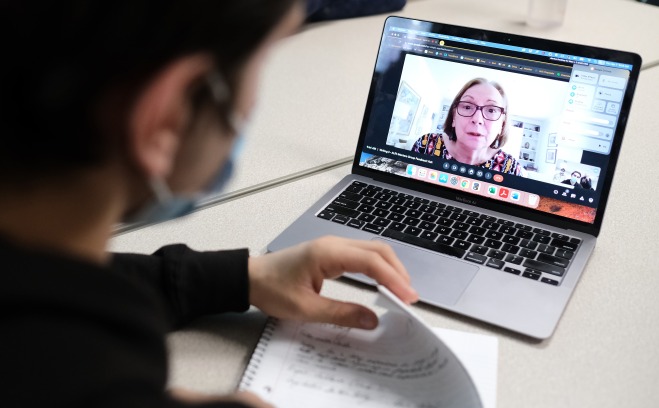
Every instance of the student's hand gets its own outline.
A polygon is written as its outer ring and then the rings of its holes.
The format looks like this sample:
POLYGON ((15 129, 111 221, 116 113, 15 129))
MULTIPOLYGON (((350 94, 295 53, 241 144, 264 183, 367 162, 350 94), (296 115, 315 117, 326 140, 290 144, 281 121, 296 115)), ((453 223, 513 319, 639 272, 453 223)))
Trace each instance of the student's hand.
POLYGON ((410 285, 410 279, 403 265, 389 246, 381 242, 352 240, 336 237, 325 237, 277 252, 249 259, 250 303, 269 315, 280 318, 331 323, 338 325, 358 328, 373 329, 378 323, 376 314, 365 306, 328 299, 319 295, 324 280, 338 277, 345 272, 361 272, 385 286, 405 302, 410 303, 418 301, 418 294, 410 285))
POLYGON ((216 402, 235 403, 239 403, 254 408, 275 408, 271 404, 267 403, 253 393, 247 392, 238 392, 224 396, 211 396, 198 393, 180 388, 174 388, 170 390, 170 394, 179 401, 192 404, 200 404, 216 402))

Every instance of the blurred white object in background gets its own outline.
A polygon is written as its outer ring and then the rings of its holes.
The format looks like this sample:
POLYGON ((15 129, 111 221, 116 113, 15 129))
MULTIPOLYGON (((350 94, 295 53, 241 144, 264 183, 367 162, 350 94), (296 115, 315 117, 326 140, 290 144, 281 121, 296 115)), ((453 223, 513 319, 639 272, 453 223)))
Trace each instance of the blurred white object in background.
POLYGON ((539 28, 547 28, 559 26, 563 23, 567 4, 567 0, 529 0, 529 6, 527 20, 527 24, 532 27, 539 28))

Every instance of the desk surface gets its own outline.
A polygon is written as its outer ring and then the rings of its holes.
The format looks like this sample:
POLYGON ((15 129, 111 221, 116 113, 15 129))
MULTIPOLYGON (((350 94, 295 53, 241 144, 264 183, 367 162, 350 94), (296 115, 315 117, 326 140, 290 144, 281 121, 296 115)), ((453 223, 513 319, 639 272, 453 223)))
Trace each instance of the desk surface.
MULTIPOLYGON (((583 276, 553 337, 539 343, 500 329, 419 304, 414 308, 430 325, 498 336, 500 343, 499 356, 498 407, 655 407, 659 397, 656 385, 659 376, 659 331, 656 327, 659 316, 655 293, 659 292, 659 267, 651 258, 656 254, 659 220, 654 210, 659 199, 659 183, 651 173, 659 147, 659 117, 656 113, 656 97, 659 93, 659 67, 642 73, 601 235, 583 276)), ((112 242, 112 250, 150 252, 165 244, 182 241, 199 250, 249 246, 254 254, 262 253, 268 242, 349 171, 348 165, 205 209, 184 219, 152 226, 117 236, 112 242), (299 201, 290 200, 294 195, 299 201)), ((259 335, 264 319, 260 312, 254 311, 247 314, 210 317, 197 322, 187 329, 170 335, 169 341, 172 351, 171 383, 210 393, 230 392, 235 388, 259 335)), ((329 296, 368 303, 373 301, 375 293, 347 282, 327 282, 324 291, 329 296)))
MULTIPOLYGON (((277 179, 351 158, 355 150, 382 28, 386 15, 310 24, 300 33, 284 41, 273 54, 263 78, 259 108, 255 114, 235 178, 228 187, 229 192, 252 189, 277 179)), ((395 14, 410 17, 580 43, 638 52, 647 64, 659 61, 659 48, 655 45, 659 34, 659 8, 629 0, 569 0, 564 25, 553 29, 534 29, 524 24, 528 0, 508 0, 504 2, 487 2, 480 0, 410 0, 404 10, 395 14)))
MULTIPOLYGON (((653 260, 658 240, 659 218, 655 211, 659 197, 659 183, 654 175, 659 142, 657 99, 659 92, 659 66, 642 71, 601 235, 579 284, 552 339, 538 343, 506 331, 420 304, 414 308, 430 325, 497 336, 499 340, 498 407, 651 407, 659 402, 659 350, 658 309, 655 295, 659 290, 659 268, 653 260)), ((341 22, 353 28, 367 26, 368 36, 348 42, 350 29, 330 40, 325 32, 333 23, 316 25, 281 46, 266 77, 265 100, 276 100, 273 95, 290 95, 280 106, 263 107, 253 140, 287 140, 267 154, 281 162, 272 168, 254 160, 266 151, 257 149, 244 157, 250 170, 238 178, 236 185, 244 185, 279 175, 285 175, 332 158, 351 155, 365 100, 371 65, 332 60, 329 54, 320 53, 319 59, 334 66, 322 87, 313 88, 321 74, 303 66, 284 63, 299 49, 298 61, 311 54, 309 43, 316 43, 318 49, 340 48, 332 44, 350 44, 342 48, 346 58, 373 58, 382 20, 381 16, 341 22), (331 142, 321 153, 316 143, 332 134, 349 145, 331 142), (285 163, 291 153, 310 154, 304 162, 285 163), (274 133, 263 135, 265 119, 278 118, 270 125, 274 133), (296 83, 288 94, 282 90, 296 83), (318 102, 309 110, 310 101, 318 102)), ((253 254, 262 253, 267 243, 350 170, 344 166, 207 208, 184 219, 156 225, 120 235, 112 239, 111 250, 149 253, 168 243, 183 242, 198 250, 249 246, 253 254)), ((202 319, 185 330, 170 335, 172 384, 210 393, 222 393, 234 390, 260 333, 265 317, 255 310, 243 315, 233 314, 202 319)), ((602 41, 596 42, 591 30, 578 31, 574 9, 584 14, 593 1, 571 0, 564 32, 548 32, 549 37, 565 39, 579 32, 584 42, 639 50, 647 59, 659 59, 659 51, 628 38, 652 38, 641 25, 628 23, 627 48, 616 34, 601 27, 602 41)), ((430 18, 446 16, 445 21, 468 24, 468 18, 459 14, 459 0, 442 0, 441 9, 431 16, 430 9, 437 8, 438 1, 411 0, 405 15, 430 18)), ((323 291, 329 296, 369 303, 375 298, 375 292, 344 281, 327 282, 323 291)), ((629 2, 609 0, 596 3, 613 7, 603 27, 617 27, 616 21, 629 21, 633 9, 646 24, 651 17, 637 11, 646 6, 629 2)), ((494 3, 479 9, 475 0, 467 0, 479 17, 471 24, 496 29, 522 19, 524 13, 509 14, 507 20, 496 19, 494 3)), ((590 18, 584 20, 582 28, 597 26, 590 18)))

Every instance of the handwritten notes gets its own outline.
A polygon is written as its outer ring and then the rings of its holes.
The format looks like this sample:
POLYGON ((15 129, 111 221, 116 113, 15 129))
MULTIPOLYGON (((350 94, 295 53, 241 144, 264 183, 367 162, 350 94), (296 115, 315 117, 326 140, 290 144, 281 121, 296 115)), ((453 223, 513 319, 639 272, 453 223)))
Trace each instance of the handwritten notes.
POLYGON ((482 407, 478 393, 469 375, 456 356, 431 330, 409 315, 398 310, 391 310, 380 317, 380 324, 376 330, 367 331, 324 324, 304 324, 296 322, 271 320, 242 380, 241 388, 254 392, 276 406, 293 408, 354 406, 379 408, 390 407, 411 408, 482 407))

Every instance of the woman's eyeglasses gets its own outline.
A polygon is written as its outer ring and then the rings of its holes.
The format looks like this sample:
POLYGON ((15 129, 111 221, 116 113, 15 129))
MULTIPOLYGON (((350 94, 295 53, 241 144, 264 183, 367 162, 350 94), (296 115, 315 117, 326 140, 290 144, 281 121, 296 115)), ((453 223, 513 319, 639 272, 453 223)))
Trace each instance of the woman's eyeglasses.
POLYGON ((492 105, 479 106, 473 103, 464 101, 460 101, 457 105, 456 110, 459 115, 465 117, 471 117, 477 112, 475 111, 481 110, 482 115, 484 119, 492 121, 498 120, 504 112, 504 108, 498 106, 492 105))

